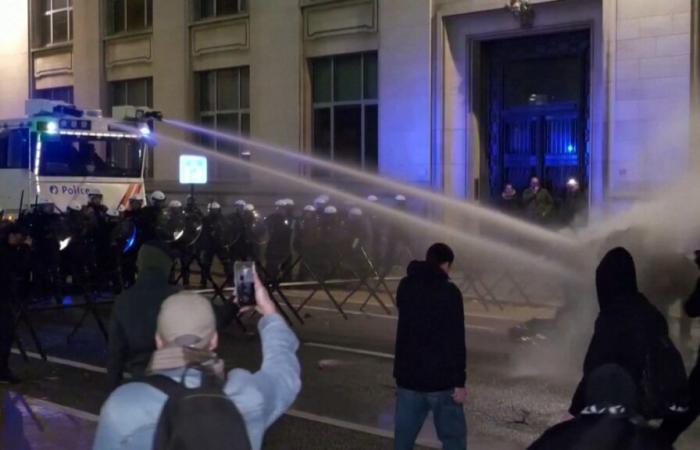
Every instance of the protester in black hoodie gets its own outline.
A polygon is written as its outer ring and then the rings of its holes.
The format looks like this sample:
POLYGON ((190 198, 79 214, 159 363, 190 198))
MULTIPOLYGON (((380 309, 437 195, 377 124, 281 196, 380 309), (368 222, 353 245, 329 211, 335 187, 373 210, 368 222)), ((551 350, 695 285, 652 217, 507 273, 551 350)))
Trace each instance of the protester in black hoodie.
POLYGON ((545 432, 528 450, 672 450, 671 445, 664 442, 658 432, 646 426, 643 419, 637 412, 636 388, 633 380, 620 365, 606 364, 594 370, 587 380, 586 389, 585 408, 573 419, 556 425, 545 432))
POLYGON ((616 364, 622 367, 631 377, 635 385, 639 404, 639 413, 648 419, 664 417, 687 404, 687 381, 682 357, 668 336, 668 326, 663 316, 638 289, 634 262, 629 252, 623 248, 619 247, 608 252, 599 265, 596 272, 596 283, 600 312, 596 321, 594 333, 584 363, 583 378, 575 394, 569 412, 576 417, 585 406, 586 390, 586 379, 597 368, 606 364, 616 364))
POLYGON ((408 267, 406 277, 401 280, 397 293, 399 315, 395 353, 394 374, 397 384, 397 396, 395 426, 395 450, 413 449, 416 438, 429 411, 433 413, 436 430, 445 450, 462 450, 466 448, 466 424, 462 405, 466 396, 466 351, 463 303, 461 292, 449 279, 448 272, 455 258, 452 251, 446 244, 436 243, 429 248, 425 261, 412 261, 408 267))

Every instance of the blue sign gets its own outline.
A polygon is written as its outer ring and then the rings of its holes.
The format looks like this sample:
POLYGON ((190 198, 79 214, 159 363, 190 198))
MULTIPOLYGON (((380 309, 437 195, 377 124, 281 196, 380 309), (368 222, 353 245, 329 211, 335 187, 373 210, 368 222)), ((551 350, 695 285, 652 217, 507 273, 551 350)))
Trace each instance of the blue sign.
POLYGON ((181 155, 179 161, 179 180, 180 184, 207 184, 208 174, 207 158, 203 156, 191 155, 181 155))

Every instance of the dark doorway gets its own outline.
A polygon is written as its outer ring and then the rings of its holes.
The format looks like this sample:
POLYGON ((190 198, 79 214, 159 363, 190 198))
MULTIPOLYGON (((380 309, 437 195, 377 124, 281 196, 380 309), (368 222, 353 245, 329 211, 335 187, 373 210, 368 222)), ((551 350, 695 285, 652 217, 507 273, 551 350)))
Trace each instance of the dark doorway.
POLYGON ((490 199, 498 199, 505 183, 512 183, 520 193, 525 189, 531 176, 538 176, 556 199, 564 198, 567 181, 573 178, 578 181, 584 194, 588 191, 588 147, 587 143, 589 82, 589 31, 581 31, 550 34, 486 42, 482 44, 482 119, 486 138, 485 153, 487 164, 483 166, 487 173, 490 199))

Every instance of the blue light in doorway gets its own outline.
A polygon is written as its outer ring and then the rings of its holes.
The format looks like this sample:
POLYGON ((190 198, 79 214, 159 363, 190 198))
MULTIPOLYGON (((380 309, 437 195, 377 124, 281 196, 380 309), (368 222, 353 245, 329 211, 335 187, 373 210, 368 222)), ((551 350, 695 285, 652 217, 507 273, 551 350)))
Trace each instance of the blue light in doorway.
POLYGON ((575 149, 575 147, 573 145, 569 144, 567 148, 567 153, 573 153, 575 149))

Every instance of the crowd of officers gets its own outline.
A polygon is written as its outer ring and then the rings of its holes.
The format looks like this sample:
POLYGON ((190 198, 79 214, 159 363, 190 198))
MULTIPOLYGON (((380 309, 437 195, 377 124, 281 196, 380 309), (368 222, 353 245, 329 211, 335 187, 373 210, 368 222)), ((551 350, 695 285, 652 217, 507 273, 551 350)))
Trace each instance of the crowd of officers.
MULTIPOLYGON (((150 194, 148 205, 140 198, 132 197, 124 209, 106 208, 100 190, 91 189, 86 205, 73 200, 63 212, 52 204, 38 203, 21 212, 14 221, 0 220, 0 258, 5 289, 0 300, 0 320, 14 321, 13 304, 41 301, 61 303, 70 295, 97 297, 109 292, 117 294, 133 285, 138 275, 137 258, 141 244, 154 240, 167 244, 172 260, 170 282, 205 289, 220 279, 231 285, 233 276, 233 261, 246 260, 258 262, 268 280, 318 280, 347 275, 380 275, 392 267, 391 261, 399 259, 397 251, 410 252, 408 239, 399 228, 373 214, 371 208, 366 212, 355 206, 338 207, 331 205, 328 195, 320 195, 313 203, 297 209, 292 199, 281 199, 276 202, 274 211, 264 218, 253 205, 239 199, 227 213, 217 201, 211 201, 203 212, 191 195, 186 201, 168 200, 163 192, 156 191, 150 194), (215 259, 219 259, 223 277, 211 276, 215 259), (199 275, 193 284, 192 275, 199 275)), ((399 194, 393 200, 398 209, 406 208, 406 198, 399 194)), ((9 348, 10 343, 1 344, 12 337, 0 335, 0 347, 9 348)), ((368 202, 379 202, 378 197, 369 195, 368 202)), ((0 366, 8 359, 0 353, 0 366)), ((0 324, 0 328, 10 330, 13 326, 0 324)), ((6 368, 0 367, 0 376, 6 368)))

